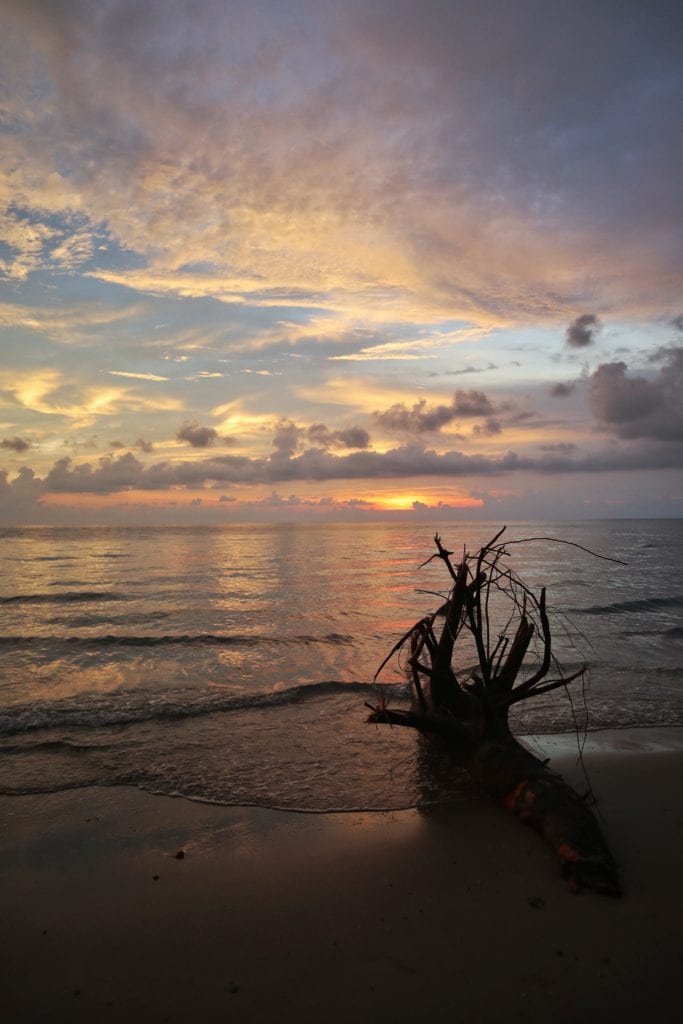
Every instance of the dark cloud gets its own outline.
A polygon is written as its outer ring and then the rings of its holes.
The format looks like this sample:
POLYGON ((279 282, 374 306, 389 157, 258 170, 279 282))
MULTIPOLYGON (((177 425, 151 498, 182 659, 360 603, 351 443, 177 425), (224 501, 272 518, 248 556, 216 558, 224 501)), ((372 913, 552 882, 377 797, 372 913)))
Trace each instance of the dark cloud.
POLYGON ((316 423, 308 427, 306 431, 306 437, 313 443, 325 448, 336 447, 351 449, 365 449, 369 447, 371 437, 365 429, 355 426, 338 430, 329 430, 324 424, 316 423))
POLYGON ((91 493, 108 494, 132 489, 153 491, 176 487, 199 487, 242 483, 271 484, 286 481, 317 481, 404 478, 423 476, 461 478, 530 471, 547 474, 679 467, 683 456, 680 445, 650 445, 613 449, 570 459, 570 449, 561 445, 549 447, 540 458, 509 451, 499 456, 470 455, 456 450, 439 453, 416 444, 407 444, 386 452, 356 451, 343 455, 335 455, 320 449, 309 449, 294 457, 276 453, 269 460, 223 455, 193 461, 156 463, 146 468, 131 452, 117 457, 105 456, 95 464, 74 465, 69 458, 59 460, 41 483, 46 491, 58 493, 91 493))
POLYGON ((28 450, 32 447, 31 442, 18 436, 11 438, 7 438, 0 440, 0 448, 18 453, 22 453, 28 450))
POLYGON ((185 441, 195 448, 206 448, 212 446, 218 438, 218 433, 214 428, 201 426, 195 421, 186 421, 178 430, 176 434, 176 438, 181 441, 185 441))
POLYGON ((589 379, 588 390, 589 404, 594 415, 620 438, 631 439, 639 438, 663 441, 683 441, 683 347, 676 348, 658 349, 650 360, 664 363, 655 377, 629 376, 627 366, 623 361, 601 364, 589 379))
POLYGON ((553 397, 567 397, 574 392, 576 386, 576 382, 566 383, 561 382, 554 385, 550 388, 550 395, 553 397))
POLYGON ((291 458, 300 447, 307 441, 319 448, 326 450, 330 448, 355 449, 367 449, 370 443, 370 436, 366 430, 357 426, 333 430, 322 423, 314 423, 305 428, 291 420, 284 418, 278 422, 272 444, 276 451, 274 458, 279 461, 291 458))
POLYGON ((671 323, 674 328, 678 331, 683 332, 683 314, 682 314, 672 319, 671 323))
POLYGON ((11 514, 15 509, 21 510, 26 503, 32 503, 39 500, 46 488, 44 482, 35 476, 34 472, 29 467, 23 467, 10 483, 6 470, 0 469, 0 501, 4 515, 11 514))
MULTIPOLYGON (((134 447, 145 453, 151 453, 154 447, 152 442, 147 441, 140 437, 134 442, 134 447)), ((115 440, 109 443, 110 450, 122 450, 130 447, 119 440, 115 440)))
POLYGON ((596 333, 600 330, 600 323, 598 317, 594 314, 584 314, 577 317, 569 326, 566 331, 566 335, 565 339, 567 344, 572 347, 579 348, 589 346, 594 342, 596 333))
POLYGON ((46 490, 44 481, 36 477, 33 471, 27 467, 22 467, 18 474, 10 481, 5 470, 0 469, 0 520, 5 523, 14 523, 22 525, 35 520, 36 514, 40 515, 41 509, 40 502, 46 490))
POLYGON ((567 442, 556 442, 558 443, 553 443, 538 445, 541 451, 556 453, 563 455, 569 455, 576 450, 576 444, 567 442))
POLYGON ((396 403, 383 412, 376 412, 372 414, 380 425, 386 429, 399 432, 418 433, 436 432, 448 423, 461 418, 491 416, 495 411, 494 406, 483 392, 472 390, 456 390, 450 405, 441 404, 429 407, 425 399, 421 399, 410 408, 403 403, 396 403))
POLYGON ((493 417, 490 417, 485 420, 483 424, 478 424, 473 427, 472 434, 475 436, 482 436, 484 437, 497 435, 501 433, 503 428, 499 420, 493 417))
POLYGON ((456 416, 479 416, 491 414, 494 410, 492 404, 484 393, 473 390, 466 391, 459 390, 454 393, 453 407, 456 416))
POLYGON ((471 365, 458 369, 430 373, 428 376, 432 377, 445 376, 452 376, 467 375, 475 373, 479 373, 499 369, 496 365, 491 362, 489 362, 486 366, 482 367, 471 365))
POLYGON ((278 422, 272 444, 275 449, 275 457, 279 460, 287 460, 291 458, 297 449, 302 430, 295 422, 284 418, 278 422))

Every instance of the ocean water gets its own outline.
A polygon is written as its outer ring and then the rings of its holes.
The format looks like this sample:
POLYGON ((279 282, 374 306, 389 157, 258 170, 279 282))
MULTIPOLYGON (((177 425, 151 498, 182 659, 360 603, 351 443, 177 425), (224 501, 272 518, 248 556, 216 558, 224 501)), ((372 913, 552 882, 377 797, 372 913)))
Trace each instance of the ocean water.
MULTIPOLYGON (((400 808, 459 797, 470 785, 410 730, 367 725, 364 701, 375 698, 374 672, 399 637, 416 620, 436 607, 449 584, 439 560, 417 569, 434 552, 433 535, 437 528, 450 549, 474 551, 498 529, 490 524, 460 522, 444 524, 265 525, 183 528, 33 528, 0 530, 0 793, 37 793, 91 785, 134 785, 152 792, 220 803, 320 810, 400 808)), ((534 586, 547 586, 556 650, 568 668, 590 662, 588 682, 521 704, 515 712, 514 729, 524 734, 683 724, 683 520, 618 521, 571 524, 526 523, 507 528, 506 539, 555 536, 628 563, 624 565, 595 558, 576 547, 542 540, 510 547, 513 568, 534 586)), ((380 676, 397 707, 408 698, 401 666, 393 661, 380 676)))

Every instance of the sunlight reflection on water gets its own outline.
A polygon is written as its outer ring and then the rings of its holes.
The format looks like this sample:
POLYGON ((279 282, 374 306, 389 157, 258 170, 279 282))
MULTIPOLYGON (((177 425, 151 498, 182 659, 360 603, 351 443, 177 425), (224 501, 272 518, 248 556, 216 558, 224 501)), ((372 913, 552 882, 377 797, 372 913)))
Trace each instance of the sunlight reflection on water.
MULTIPOLYGON (((438 559, 417 571, 432 552, 434 525, 373 525, 153 529, 36 529, 0 531, 0 620, 0 738, 9 772, 17 785, 58 786, 127 781, 163 792, 184 792, 197 798, 287 806, 406 807, 426 797, 415 777, 415 738, 395 729, 380 734, 364 725, 363 701, 373 691, 325 689, 327 682, 370 684, 376 668, 397 638, 418 618, 437 605, 449 582, 438 559), (300 684, 312 688, 308 702, 293 692, 300 684), (284 695, 284 704, 263 704, 267 694, 284 695), (239 709, 224 703, 236 697, 247 700, 239 709)), ((554 612, 555 650, 574 666, 587 656, 593 670, 585 697, 576 689, 573 706, 559 693, 523 706, 515 714, 520 730, 538 732, 572 730, 575 721, 601 727, 683 722, 681 610, 683 603, 683 529, 679 520, 569 524, 516 524, 505 536, 558 536, 629 562, 627 566, 599 560, 574 547, 545 543, 510 545, 516 571, 536 586, 546 585, 554 612)), ((442 524, 444 543, 459 552, 465 538, 471 551, 496 532, 489 524, 442 524)), ((383 673, 384 682, 403 681, 396 664, 383 673)), ((463 646, 459 661, 470 664, 474 654, 463 646)))

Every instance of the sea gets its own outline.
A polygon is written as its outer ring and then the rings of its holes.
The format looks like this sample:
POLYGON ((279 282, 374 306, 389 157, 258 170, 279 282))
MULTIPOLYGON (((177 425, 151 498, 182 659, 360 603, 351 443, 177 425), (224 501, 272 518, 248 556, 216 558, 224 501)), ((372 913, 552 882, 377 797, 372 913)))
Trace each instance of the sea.
MULTIPOLYGON (((317 811, 382 810, 428 805, 461 797, 470 785, 413 730, 368 724, 366 702, 405 706, 410 698, 402 659, 391 659, 375 683, 376 669, 411 624, 440 605, 449 583, 442 561, 433 559, 435 531, 453 552, 475 551, 501 527, 481 522, 231 525, 220 527, 31 527, 0 530, 0 794, 37 794, 90 786, 134 786, 148 792, 219 804, 317 811)), ((510 559, 513 570, 534 588, 546 587, 556 653, 568 672, 587 661, 589 672, 572 686, 517 705, 511 720, 516 733, 537 737, 564 732, 579 739, 589 731, 683 724, 683 520, 610 520, 575 523, 518 523, 506 528, 510 559)))

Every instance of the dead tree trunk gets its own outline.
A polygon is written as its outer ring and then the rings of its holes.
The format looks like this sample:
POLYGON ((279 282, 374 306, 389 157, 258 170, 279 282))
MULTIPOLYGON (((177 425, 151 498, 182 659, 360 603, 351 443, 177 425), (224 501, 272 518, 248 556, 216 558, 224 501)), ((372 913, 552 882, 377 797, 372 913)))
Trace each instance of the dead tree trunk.
POLYGON ((437 611, 420 620, 399 641, 379 668, 377 676, 393 656, 409 645, 407 666, 415 697, 412 710, 391 709, 383 698, 370 707, 369 722, 406 726, 441 736, 458 759, 487 793, 542 835, 559 859, 564 877, 574 892, 584 887, 616 897, 620 892, 617 867, 589 805, 562 778, 517 741, 508 724, 508 711, 514 704, 567 685, 584 673, 586 666, 566 676, 554 656, 544 588, 537 597, 510 567, 508 545, 500 541, 502 530, 474 556, 464 552, 461 562, 455 566, 437 534, 435 558, 442 559, 452 579, 450 593, 437 611), (456 672, 454 658, 458 642, 472 646, 476 668, 456 672), (495 632, 494 621, 504 622, 502 630, 495 632), (547 678, 552 669, 556 677, 547 678))

